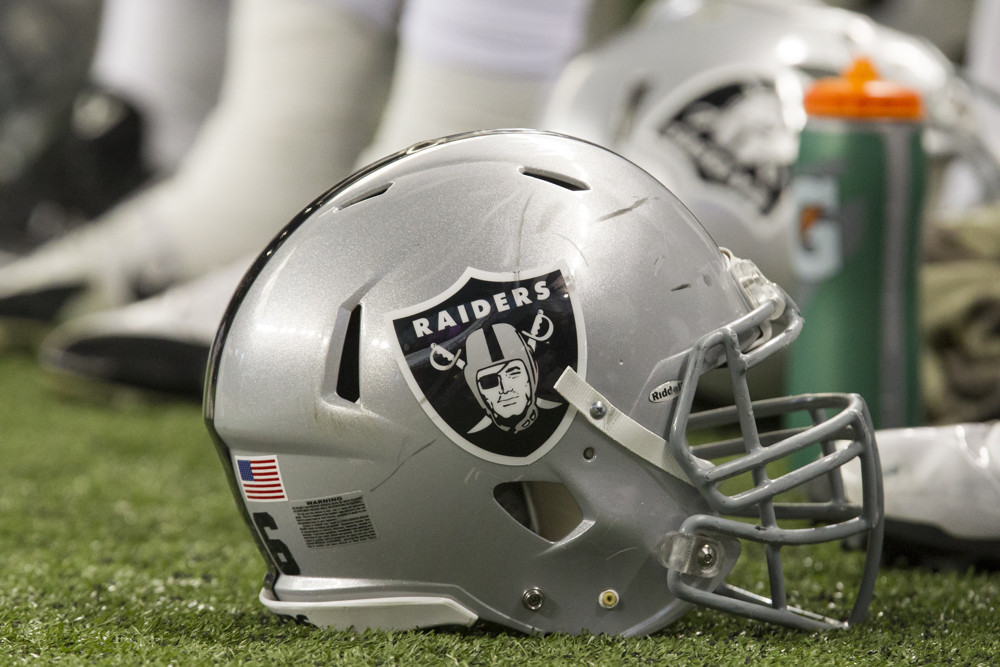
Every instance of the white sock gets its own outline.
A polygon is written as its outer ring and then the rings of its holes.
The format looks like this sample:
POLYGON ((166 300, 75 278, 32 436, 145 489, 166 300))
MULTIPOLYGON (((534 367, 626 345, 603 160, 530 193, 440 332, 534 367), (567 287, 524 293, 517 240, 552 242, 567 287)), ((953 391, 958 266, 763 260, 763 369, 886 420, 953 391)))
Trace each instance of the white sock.
POLYGON ((200 126, 217 101, 225 63, 227 25, 230 0, 105 0, 97 49, 91 70, 92 79, 103 87, 125 98, 142 112, 146 132, 145 149, 147 163, 160 173, 172 173, 193 143, 200 126))
POLYGON ((410 0, 404 5, 400 36, 400 49, 390 97, 374 143, 366 149, 359 162, 367 162, 404 148, 416 142, 458 132, 503 127, 527 127, 535 124, 554 80, 584 42, 591 0, 504 0, 410 0))
POLYGON ((234 0, 229 61, 220 101, 175 177, 165 184, 146 214, 153 218, 174 254, 175 277, 190 278, 247 253, 258 251, 302 208, 348 173, 361 148, 370 141, 392 69, 395 36, 366 18, 316 0, 234 0))
POLYGON ((360 150, 371 140, 391 74, 396 36, 362 16, 316 0, 234 0, 225 78, 219 103, 206 121, 193 146, 174 175, 126 201, 91 224, 45 245, 27 256, 0 267, 0 296, 29 292, 55 285, 87 285, 64 315, 120 305, 136 298, 137 294, 192 279, 243 256, 258 253, 292 217, 349 172, 360 150))

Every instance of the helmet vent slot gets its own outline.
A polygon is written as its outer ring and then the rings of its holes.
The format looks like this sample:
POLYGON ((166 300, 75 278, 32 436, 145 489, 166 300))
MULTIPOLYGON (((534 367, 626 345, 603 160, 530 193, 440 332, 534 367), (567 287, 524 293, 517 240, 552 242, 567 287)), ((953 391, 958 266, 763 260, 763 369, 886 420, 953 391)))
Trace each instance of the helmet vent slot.
POLYGON ((523 175, 550 183, 571 191, 582 191, 590 189, 589 185, 577 180, 561 174, 527 167, 522 167, 520 170, 523 175))
POLYGON ((393 183, 391 182, 379 186, 360 195, 340 206, 338 210, 342 210, 367 200, 383 195, 392 187, 393 183))
POLYGON ((522 526, 546 540, 554 542, 562 539, 571 533, 583 520, 582 510, 566 486, 557 482, 534 481, 532 482, 508 482, 497 485, 494 489, 494 497, 500 507, 522 526))
POLYGON ((359 303, 351 312, 341 352, 336 391, 337 395, 346 400, 356 403, 360 397, 360 336, 362 307, 359 303))

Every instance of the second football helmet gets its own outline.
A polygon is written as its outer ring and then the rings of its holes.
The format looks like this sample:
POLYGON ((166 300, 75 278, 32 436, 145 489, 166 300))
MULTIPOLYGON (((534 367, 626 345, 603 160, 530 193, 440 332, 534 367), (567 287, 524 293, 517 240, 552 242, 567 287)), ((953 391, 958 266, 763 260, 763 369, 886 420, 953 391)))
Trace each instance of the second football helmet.
POLYGON ((288 225, 254 264, 233 298, 212 349, 204 412, 238 503, 271 569, 259 598, 271 611, 321 626, 398 629, 485 621, 526 632, 647 634, 668 625, 696 604, 802 629, 840 627, 861 620, 872 596, 881 545, 881 477, 870 417, 857 395, 808 395, 751 403, 745 374, 761 360, 792 342, 802 325, 794 304, 752 264, 723 251, 669 191, 634 164, 596 145, 556 134, 509 130, 465 134, 420 145, 364 169, 327 192, 288 225), (785 579, 787 558, 799 548, 852 537, 867 541, 870 551, 856 562, 857 589, 835 620, 797 607, 785 579), (729 368, 736 405, 692 415, 694 391, 703 372, 724 364, 729 368), (857 459, 863 480, 860 505, 845 501, 839 467, 857 459), (748 560, 768 571, 750 591, 726 582, 735 566, 748 560), (814 425, 791 432, 767 432, 764 424, 794 410, 810 413, 814 425), (819 478, 833 488, 833 501, 811 504, 801 490, 819 478), (817 442, 824 454, 798 470, 783 464, 789 456, 817 442))
MULTIPOLYGON (((929 42, 880 25, 860 14, 809 0, 660 0, 650 3, 636 21, 611 40, 572 61, 553 92, 541 126, 602 144, 634 161, 667 185, 694 213, 718 243, 757 263, 768 277, 791 291, 793 287, 791 226, 797 223, 797 210, 790 186, 790 172, 798 152, 798 137, 806 119, 802 104, 803 90, 813 78, 839 74, 859 55, 872 60, 883 78, 910 85, 922 93, 927 114, 925 144, 939 171, 958 161, 979 177, 981 196, 989 200, 1000 195, 1000 172, 996 157, 982 141, 969 87, 959 78, 952 63, 929 42)), ((935 206, 942 179, 936 178, 928 205, 935 206)))

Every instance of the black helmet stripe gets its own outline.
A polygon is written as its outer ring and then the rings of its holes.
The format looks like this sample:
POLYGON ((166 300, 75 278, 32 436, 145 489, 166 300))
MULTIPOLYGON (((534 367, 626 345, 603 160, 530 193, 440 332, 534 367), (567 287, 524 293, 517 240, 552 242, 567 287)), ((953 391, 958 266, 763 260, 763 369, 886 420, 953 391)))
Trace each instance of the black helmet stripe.
POLYGON ((492 362, 497 363, 504 359, 504 356, 500 344, 493 327, 491 325, 484 328, 485 339, 490 358, 492 362))

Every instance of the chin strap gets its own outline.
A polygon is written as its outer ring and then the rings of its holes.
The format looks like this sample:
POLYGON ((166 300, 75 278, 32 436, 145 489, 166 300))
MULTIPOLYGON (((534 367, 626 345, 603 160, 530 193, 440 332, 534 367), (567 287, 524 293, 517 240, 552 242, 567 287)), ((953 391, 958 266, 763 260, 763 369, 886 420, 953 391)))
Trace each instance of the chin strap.
POLYGON ((598 392, 570 367, 566 367, 554 386, 557 392, 595 427, 602 431, 617 443, 687 484, 691 484, 689 479, 675 459, 668 453, 666 440, 647 429, 610 403, 605 397, 598 392))

